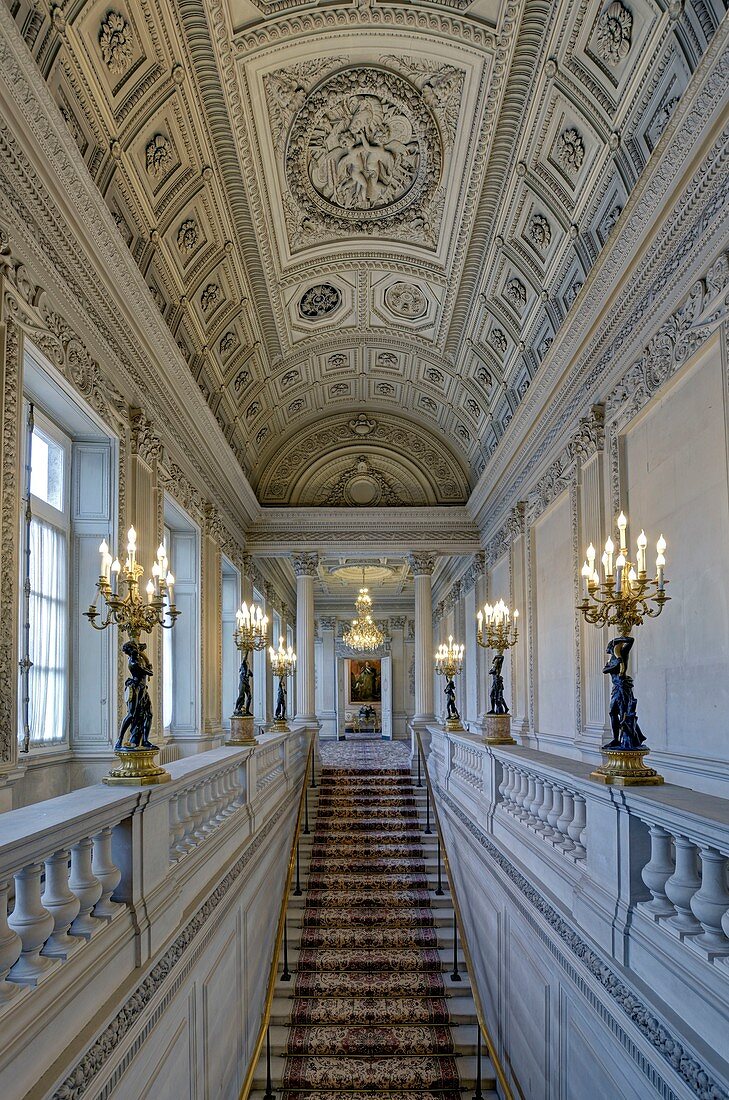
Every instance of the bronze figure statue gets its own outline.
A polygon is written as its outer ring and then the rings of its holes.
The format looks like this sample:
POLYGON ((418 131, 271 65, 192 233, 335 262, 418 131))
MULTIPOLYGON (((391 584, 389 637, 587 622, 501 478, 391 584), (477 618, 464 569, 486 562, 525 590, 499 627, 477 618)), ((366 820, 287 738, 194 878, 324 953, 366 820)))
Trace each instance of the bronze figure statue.
POLYGON ((446 719, 449 720, 460 721, 460 716, 456 704, 456 690, 454 680, 450 677, 446 682, 444 692, 447 704, 446 719))
POLYGON ((127 655, 130 674, 124 682, 127 695, 127 712, 122 722, 117 740, 114 748, 117 752, 123 749, 157 749, 149 740, 153 715, 147 682, 153 674, 153 668, 146 654, 146 644, 132 639, 123 644, 122 651, 127 655), (127 733, 128 739, 125 744, 127 733))
POLYGON ((636 750, 641 748, 646 739, 640 729, 637 719, 637 703, 633 690, 633 680, 628 674, 628 659, 635 639, 626 635, 610 640, 607 647, 609 658, 604 667, 603 673, 611 676, 612 686, 610 700, 609 714, 613 736, 611 741, 604 745, 604 749, 636 750))
POLYGON ((284 677, 280 677, 278 686, 277 699, 275 711, 275 720, 286 721, 286 699, 287 691, 284 677))
POLYGON ((504 653, 497 652, 494 657, 492 665, 489 674, 492 679, 492 684, 490 692, 490 707, 489 714, 495 714, 504 715, 509 713, 509 709, 505 702, 504 693, 504 682, 501 672, 504 659, 504 653))
POLYGON ((252 671, 248 663, 249 652, 245 650, 241 663, 239 673, 239 690, 233 714, 237 717, 240 716, 251 716, 252 690, 252 671))

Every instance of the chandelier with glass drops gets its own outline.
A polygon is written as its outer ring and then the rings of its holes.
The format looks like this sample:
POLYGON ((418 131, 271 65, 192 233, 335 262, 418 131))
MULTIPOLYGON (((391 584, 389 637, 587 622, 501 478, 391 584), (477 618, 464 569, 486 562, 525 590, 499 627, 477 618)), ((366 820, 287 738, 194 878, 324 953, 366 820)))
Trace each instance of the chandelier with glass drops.
POLYGON ((363 567, 362 574, 363 585, 360 589, 355 604, 357 617, 353 619, 351 627, 343 636, 344 645, 355 651, 368 651, 375 650, 381 646, 384 640, 384 636, 372 618, 372 600, 369 595, 368 588, 364 586, 365 572, 363 567))

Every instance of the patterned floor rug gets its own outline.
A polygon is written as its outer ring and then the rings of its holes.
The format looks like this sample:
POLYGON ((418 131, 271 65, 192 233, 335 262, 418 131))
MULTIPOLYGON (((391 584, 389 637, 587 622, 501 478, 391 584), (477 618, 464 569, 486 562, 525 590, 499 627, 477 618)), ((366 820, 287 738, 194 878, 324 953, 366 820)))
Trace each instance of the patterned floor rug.
POLYGON ((460 1100, 458 1067, 437 930, 432 907, 422 833, 407 746, 363 740, 321 746, 322 766, 319 809, 312 839, 312 853, 293 992, 290 1028, 284 1051, 283 1100, 415 1100, 460 1100))

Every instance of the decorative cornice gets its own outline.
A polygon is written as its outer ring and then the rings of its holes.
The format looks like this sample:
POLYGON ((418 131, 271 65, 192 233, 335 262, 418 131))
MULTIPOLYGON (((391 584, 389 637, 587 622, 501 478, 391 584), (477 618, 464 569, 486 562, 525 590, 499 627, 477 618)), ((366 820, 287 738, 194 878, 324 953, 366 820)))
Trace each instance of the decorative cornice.
POLYGON ((539 480, 527 499, 527 520, 529 524, 533 523, 543 510, 563 492, 569 488, 576 475, 577 466, 604 448, 605 434, 605 411, 603 405, 593 405, 589 414, 580 419, 578 427, 560 455, 550 466, 548 470, 539 480))

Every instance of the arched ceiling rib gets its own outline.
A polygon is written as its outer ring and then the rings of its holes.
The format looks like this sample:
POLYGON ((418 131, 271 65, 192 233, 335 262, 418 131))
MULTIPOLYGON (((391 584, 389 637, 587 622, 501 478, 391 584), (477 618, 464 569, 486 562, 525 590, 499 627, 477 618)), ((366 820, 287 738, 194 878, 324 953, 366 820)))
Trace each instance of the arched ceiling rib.
POLYGON ((7 0, 79 148, 191 371, 262 502, 352 499, 352 492, 408 501, 450 500, 437 483, 452 481, 463 501, 492 453, 570 309, 578 309, 580 289, 724 11, 720 0, 600 0, 485 0, 398 4, 336 2, 319 6, 285 0, 70 0, 42 8, 25 0, 7 0), (308 480, 304 469, 281 471, 314 427, 325 434, 361 414, 389 439, 340 440, 308 480), (435 479, 410 444, 441 457, 452 474, 435 479), (347 473, 360 458, 371 467, 352 480, 347 473))

